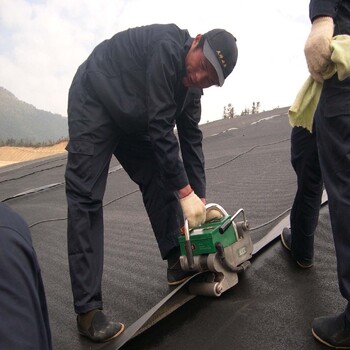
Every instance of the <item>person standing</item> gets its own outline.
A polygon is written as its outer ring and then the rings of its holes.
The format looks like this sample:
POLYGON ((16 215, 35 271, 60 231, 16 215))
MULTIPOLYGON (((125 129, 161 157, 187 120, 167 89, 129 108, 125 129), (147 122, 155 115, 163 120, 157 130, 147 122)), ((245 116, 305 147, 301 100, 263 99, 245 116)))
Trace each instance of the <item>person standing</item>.
POLYGON ((317 81, 323 82, 321 95, 314 118, 321 171, 327 193, 331 224, 334 239, 337 262, 338 279, 340 292, 347 302, 346 307, 340 314, 315 318, 312 323, 312 332, 315 338, 329 347, 346 349, 350 349, 350 227, 348 219, 350 215, 350 144, 349 140, 350 130, 350 76, 341 82, 336 74, 329 79, 323 81, 322 74, 331 62, 331 52, 330 45, 333 35, 350 34, 350 0, 311 0, 309 7, 310 18, 312 25, 310 33, 305 44, 305 56, 311 76, 317 81))
POLYGON ((68 251, 71 280, 78 331, 93 341, 100 342, 111 340, 123 332, 124 324, 110 320, 103 312, 102 294, 103 246, 103 215, 102 204, 110 161, 113 153, 133 181, 139 185, 146 211, 148 215, 163 259, 168 261, 167 277, 169 285, 176 285, 189 277, 189 273, 180 270, 178 236, 186 218, 190 226, 195 226, 206 221, 205 197, 206 193, 202 134, 199 128, 202 89, 215 85, 221 86, 236 65, 237 57, 236 39, 227 30, 215 29, 192 38, 187 31, 173 24, 154 24, 122 31, 99 44, 78 70, 70 87, 68 106, 69 142, 67 146, 68 158, 65 176, 68 208, 68 251), (176 125, 178 138, 173 131, 176 125))

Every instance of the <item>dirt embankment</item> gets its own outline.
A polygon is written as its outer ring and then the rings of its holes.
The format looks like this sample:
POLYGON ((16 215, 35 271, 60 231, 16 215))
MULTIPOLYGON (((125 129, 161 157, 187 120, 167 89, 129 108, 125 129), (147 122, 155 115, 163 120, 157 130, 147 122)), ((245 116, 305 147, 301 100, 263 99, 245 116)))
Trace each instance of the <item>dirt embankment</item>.
POLYGON ((62 154, 66 152, 65 148, 68 143, 65 141, 52 146, 42 147, 18 147, 6 146, 0 147, 0 167, 3 166, 22 162, 32 160, 38 159, 54 155, 62 154))

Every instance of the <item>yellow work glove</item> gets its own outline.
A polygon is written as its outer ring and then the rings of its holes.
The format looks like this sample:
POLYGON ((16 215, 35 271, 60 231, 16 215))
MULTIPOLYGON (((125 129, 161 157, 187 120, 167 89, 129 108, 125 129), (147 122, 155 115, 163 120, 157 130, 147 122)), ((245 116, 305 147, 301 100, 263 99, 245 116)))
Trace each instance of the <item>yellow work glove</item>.
POLYGON ((184 216, 188 221, 189 228, 190 227, 192 227, 197 226, 205 222, 206 216, 206 211, 205 206, 201 199, 192 191, 191 193, 186 196, 182 198, 180 198, 180 205, 181 205, 184 216))
POLYGON ((218 210, 214 208, 210 208, 206 210, 206 220, 204 221, 209 222, 215 220, 221 219, 223 216, 223 214, 218 210))
POLYGON ((311 30, 305 44, 304 51, 309 71, 312 77, 318 82, 322 83, 323 81, 322 73, 326 70, 331 61, 331 50, 330 45, 334 31, 334 25, 333 18, 329 17, 319 17, 313 21, 311 30))

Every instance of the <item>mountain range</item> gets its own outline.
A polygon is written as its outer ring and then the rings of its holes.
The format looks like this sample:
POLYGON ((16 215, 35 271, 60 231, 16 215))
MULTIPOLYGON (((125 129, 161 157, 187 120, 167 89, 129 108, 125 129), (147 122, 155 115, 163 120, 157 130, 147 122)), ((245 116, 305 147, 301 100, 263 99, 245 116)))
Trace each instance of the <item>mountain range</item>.
POLYGON ((18 144, 33 145, 43 143, 54 143, 62 139, 68 138, 68 129, 67 118, 57 114, 38 109, 32 105, 18 99, 14 94, 0 86, 0 142, 2 145, 7 144, 18 144))

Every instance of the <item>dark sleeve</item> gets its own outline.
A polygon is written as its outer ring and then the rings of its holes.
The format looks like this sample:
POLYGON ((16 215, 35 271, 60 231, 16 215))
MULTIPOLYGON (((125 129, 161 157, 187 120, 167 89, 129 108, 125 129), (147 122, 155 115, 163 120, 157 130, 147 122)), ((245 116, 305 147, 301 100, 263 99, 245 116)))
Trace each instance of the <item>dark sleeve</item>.
POLYGON ((309 16, 312 23, 317 17, 328 16, 334 18, 335 18, 337 10, 338 7, 341 2, 341 0, 311 0, 309 6, 309 16))
POLYGON ((201 90, 197 89, 193 93, 190 89, 189 96, 189 101, 180 117, 178 118, 177 123, 178 134, 181 148, 182 157, 188 178, 189 178, 189 182, 195 193, 201 198, 205 198, 206 196, 205 161, 202 146, 203 137, 199 125, 201 114, 201 105, 200 101, 201 95, 201 90))
POLYGON ((0 206, 0 308, 1 312, 0 323, 0 349, 17 349, 40 350, 48 350, 52 349, 48 313, 41 274, 36 255, 31 243, 31 239, 29 230, 23 219, 17 214, 2 204, 0 206))
POLYGON ((147 67, 147 90, 148 124, 149 134, 154 152, 162 175, 165 181, 167 188, 174 191, 184 187, 188 184, 188 179, 179 152, 179 145, 176 137, 174 133, 175 121, 178 106, 175 97, 175 95, 181 79, 179 66, 182 61, 181 54, 181 50, 177 48, 175 43, 165 41, 157 43, 154 48, 147 67))

